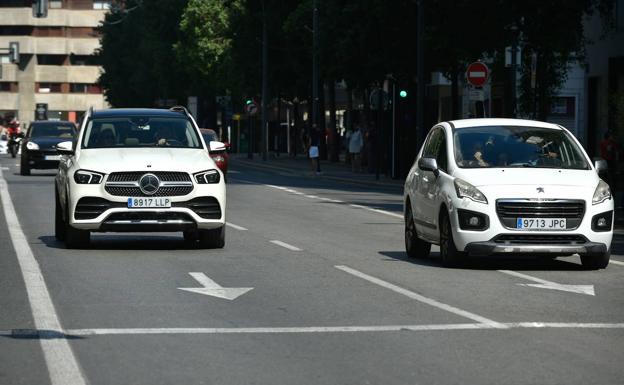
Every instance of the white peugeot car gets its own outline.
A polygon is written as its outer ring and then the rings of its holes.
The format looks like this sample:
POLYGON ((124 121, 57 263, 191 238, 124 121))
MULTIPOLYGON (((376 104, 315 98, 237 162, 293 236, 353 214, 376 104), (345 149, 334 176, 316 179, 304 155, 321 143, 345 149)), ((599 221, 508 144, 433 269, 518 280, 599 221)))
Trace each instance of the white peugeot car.
POLYGON ((454 266, 468 255, 477 256, 523 255, 551 257, 580 255, 583 266, 589 269, 605 268, 609 262, 613 229, 614 205, 609 186, 597 175, 607 164, 597 160, 594 166, 577 139, 562 126, 534 121, 509 119, 469 119, 439 123, 431 129, 406 179, 404 193, 405 239, 407 255, 414 257, 429 256, 431 244, 439 244, 443 265, 454 266))
POLYGON ((223 149, 223 144, 218 142, 205 143, 193 118, 183 107, 177 107, 170 110, 148 109, 113 109, 88 112, 83 121, 79 134, 74 142, 65 142, 57 145, 57 150, 62 156, 55 182, 56 192, 55 234, 57 239, 64 241, 68 248, 87 246, 91 232, 161 232, 182 231, 186 240, 204 247, 222 248, 225 242, 226 187, 223 176, 206 150, 206 145, 213 150, 223 149))

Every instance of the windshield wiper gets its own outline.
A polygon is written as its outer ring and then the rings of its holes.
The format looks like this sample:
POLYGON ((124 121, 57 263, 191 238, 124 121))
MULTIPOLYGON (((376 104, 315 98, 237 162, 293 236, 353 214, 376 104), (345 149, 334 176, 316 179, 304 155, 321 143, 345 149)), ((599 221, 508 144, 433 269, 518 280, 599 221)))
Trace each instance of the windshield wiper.
POLYGON ((508 167, 522 167, 533 168, 537 168, 538 166, 534 164, 530 163, 526 162, 528 163, 514 163, 507 166, 508 167))

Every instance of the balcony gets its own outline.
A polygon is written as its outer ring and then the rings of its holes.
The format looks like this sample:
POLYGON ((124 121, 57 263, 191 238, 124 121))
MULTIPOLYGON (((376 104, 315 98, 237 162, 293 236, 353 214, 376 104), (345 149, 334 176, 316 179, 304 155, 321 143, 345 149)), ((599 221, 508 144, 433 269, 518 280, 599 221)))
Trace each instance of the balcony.
POLYGON ((20 43, 20 53, 25 54, 45 54, 68 55, 72 53, 78 55, 92 55, 96 49, 100 47, 98 38, 71 38, 49 37, 13 36, 0 36, 0 47, 9 47, 9 42, 16 41, 20 43))
POLYGON ((50 9, 46 18, 34 18, 32 15, 32 8, 2 8, 2 12, 0 12, 0 25, 23 26, 58 26, 81 27, 96 27, 104 17, 106 11, 102 10, 80 10, 58 9, 50 9))
POLYGON ((48 110, 67 111, 84 111, 92 106, 96 109, 103 109, 108 108, 108 104, 106 103, 103 94, 92 94, 52 93, 48 94, 44 93, 37 93, 35 96, 36 103, 48 103, 48 110))
POLYGON ((38 65, 36 68, 35 78, 37 82, 66 83, 83 83, 92 84, 97 82, 100 74, 101 68, 97 66, 65 66, 43 65, 38 65))
POLYGON ((4 92, 0 92, 0 110, 19 110, 19 93, 4 92))

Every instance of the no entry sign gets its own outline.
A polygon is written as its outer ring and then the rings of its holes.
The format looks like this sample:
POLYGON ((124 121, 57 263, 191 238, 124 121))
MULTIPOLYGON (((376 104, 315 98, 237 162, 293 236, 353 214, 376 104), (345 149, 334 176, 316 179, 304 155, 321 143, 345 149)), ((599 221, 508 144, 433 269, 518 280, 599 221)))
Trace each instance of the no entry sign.
POLYGON ((487 81, 489 76, 489 69, 484 63, 480 62, 473 62, 467 67, 466 76, 467 81, 472 85, 476 87, 480 87, 484 85, 487 81))

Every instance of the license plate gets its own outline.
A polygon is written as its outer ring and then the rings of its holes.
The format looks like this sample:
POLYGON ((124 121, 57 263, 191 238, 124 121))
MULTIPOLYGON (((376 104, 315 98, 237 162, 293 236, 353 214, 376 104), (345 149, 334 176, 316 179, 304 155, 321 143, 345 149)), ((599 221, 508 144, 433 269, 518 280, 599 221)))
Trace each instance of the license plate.
POLYGON ((566 230, 566 219, 564 218, 517 218, 517 224, 516 228, 520 230, 566 230))
POLYGON ((171 208, 171 202, 170 198, 158 197, 149 198, 145 197, 137 197, 135 198, 128 198, 127 202, 128 208, 171 208))
POLYGON ((60 160, 60 155, 47 155, 43 157, 45 160, 56 161, 60 160))

